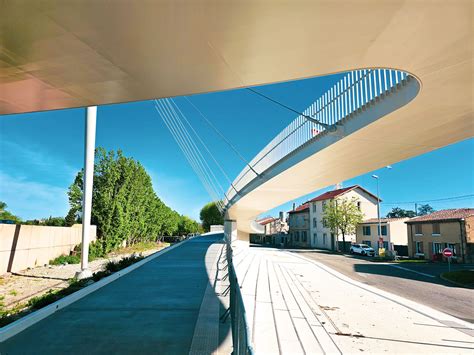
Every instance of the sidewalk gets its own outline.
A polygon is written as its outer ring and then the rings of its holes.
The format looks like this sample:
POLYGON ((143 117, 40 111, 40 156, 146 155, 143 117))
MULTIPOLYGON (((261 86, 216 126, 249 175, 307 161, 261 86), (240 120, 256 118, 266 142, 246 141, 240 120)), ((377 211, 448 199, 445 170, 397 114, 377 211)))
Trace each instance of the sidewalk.
POLYGON ((250 324, 254 348, 257 354, 338 353, 472 353, 474 338, 474 331, 470 324, 415 302, 407 300, 353 280, 319 263, 277 249, 251 248, 246 252, 242 251, 234 257, 250 324))
POLYGON ((149 261, 142 266, 53 314, 0 344, 0 354, 120 354, 143 353, 186 354, 202 351, 204 346, 207 353, 215 352, 229 353, 229 324, 219 323, 219 315, 224 307, 221 300, 215 295, 219 291, 216 287, 215 267, 223 246, 221 234, 195 238, 149 261), (201 344, 195 339, 195 335, 204 333, 207 337, 206 345, 201 344), (212 312, 207 312, 210 304, 212 312))

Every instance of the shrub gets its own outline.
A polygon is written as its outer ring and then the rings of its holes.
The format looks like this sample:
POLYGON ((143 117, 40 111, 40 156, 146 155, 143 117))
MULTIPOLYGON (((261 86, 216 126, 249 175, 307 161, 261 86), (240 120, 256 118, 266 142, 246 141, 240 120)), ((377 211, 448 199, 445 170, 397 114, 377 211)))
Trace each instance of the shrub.
POLYGON ((73 264, 78 264, 81 262, 81 258, 80 255, 76 255, 62 255, 54 259, 49 262, 50 265, 54 265, 73 264))
POLYGON ((128 257, 127 257, 120 259, 122 260, 114 261, 109 261, 106 265, 106 270, 112 273, 118 271, 127 267, 143 259, 144 257, 140 255, 139 256, 133 255, 128 257))

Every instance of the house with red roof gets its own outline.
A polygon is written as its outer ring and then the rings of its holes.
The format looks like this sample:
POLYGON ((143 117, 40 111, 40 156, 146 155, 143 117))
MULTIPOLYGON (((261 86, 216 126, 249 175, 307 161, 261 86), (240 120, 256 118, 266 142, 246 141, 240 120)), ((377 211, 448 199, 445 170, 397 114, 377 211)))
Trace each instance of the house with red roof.
POLYGON ((474 208, 458 208, 441 210, 427 215, 415 217, 405 222, 408 227, 408 243, 409 255, 413 257, 434 260, 443 260, 442 251, 445 247, 453 250, 454 257, 460 262, 474 262, 474 208))
MULTIPOLYGON (((289 237, 290 245, 315 248, 334 250, 342 249, 342 235, 329 229, 324 220, 323 215, 325 206, 333 200, 348 199, 354 199, 357 206, 363 213, 365 218, 377 218, 377 196, 362 187, 357 185, 346 187, 328 191, 309 200, 302 205, 289 212, 289 237), (306 242, 301 242, 303 238, 306 242)), ((349 250, 350 243, 356 243, 356 234, 346 236, 346 250, 349 250)))

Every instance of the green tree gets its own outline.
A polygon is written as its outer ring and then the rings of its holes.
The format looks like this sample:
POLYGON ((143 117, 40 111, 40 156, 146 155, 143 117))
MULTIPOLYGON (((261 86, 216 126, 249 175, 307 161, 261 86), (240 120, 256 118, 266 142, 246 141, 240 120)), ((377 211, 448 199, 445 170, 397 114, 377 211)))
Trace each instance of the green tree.
POLYGON ((388 214, 387 212, 387 218, 400 218, 407 217, 412 218, 416 216, 416 214, 414 211, 410 210, 406 210, 398 207, 394 207, 388 214))
POLYGON ((222 225, 224 222, 223 216, 219 209, 218 208, 216 202, 210 202, 203 207, 200 212, 200 217, 204 231, 209 231, 211 225, 222 225))
POLYGON ((197 233, 199 230, 199 224, 195 221, 188 217, 183 215, 184 216, 180 216, 180 218, 178 226, 178 234, 181 235, 186 235, 190 233, 197 233))
MULTIPOLYGON (((107 152, 102 148, 97 148, 95 159, 91 222, 97 226, 97 232, 98 236, 97 247, 106 253, 120 246, 124 241, 128 244, 133 244, 142 241, 158 240, 161 235, 172 235, 178 231, 180 215, 164 204, 154 192, 151 179, 141 164, 134 159, 125 157, 120 150, 116 153, 112 151, 107 152)), ((69 189, 68 194, 70 205, 70 210, 68 214, 68 223, 72 223, 77 215, 82 213, 83 174, 80 170, 69 189)))
POLYGON ((8 211, 7 212, 7 207, 8 207, 6 203, 2 201, 0 201, 0 219, 3 220, 10 220, 18 224, 19 223, 21 223, 21 218, 15 215, 8 211))
POLYGON ((418 212, 417 215, 420 216, 426 215, 435 212, 435 209, 428 204, 423 204, 418 208, 418 212))
POLYGON ((364 216, 357 206, 358 199, 354 197, 353 199, 343 198, 332 200, 325 206, 323 214, 324 222, 334 233, 337 237, 339 231, 341 232, 343 240, 343 251, 346 252, 345 237, 346 235, 355 234, 357 225, 362 222, 364 216))

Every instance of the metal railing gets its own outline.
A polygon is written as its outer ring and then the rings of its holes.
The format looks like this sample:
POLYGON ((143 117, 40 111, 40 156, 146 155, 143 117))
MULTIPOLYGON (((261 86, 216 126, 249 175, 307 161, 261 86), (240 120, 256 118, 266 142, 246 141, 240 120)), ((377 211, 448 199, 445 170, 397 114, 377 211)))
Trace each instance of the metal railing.
POLYGON ((233 263, 233 251, 229 240, 226 235, 226 252, 228 275, 229 281, 230 303, 229 309, 231 320, 232 336, 233 350, 232 355, 252 355, 253 351, 251 343, 250 332, 246 316, 245 308, 239 284, 233 263))
POLYGON ((312 104, 299 116, 295 119, 255 156, 236 178, 224 197, 224 205, 227 206, 241 189, 265 172, 270 167, 296 150, 304 144, 315 139, 329 129, 334 129, 338 123, 379 99, 411 78, 408 74, 399 70, 381 69, 363 69, 349 72, 331 88, 312 104), (308 119, 308 116, 320 122, 320 124, 308 119))

